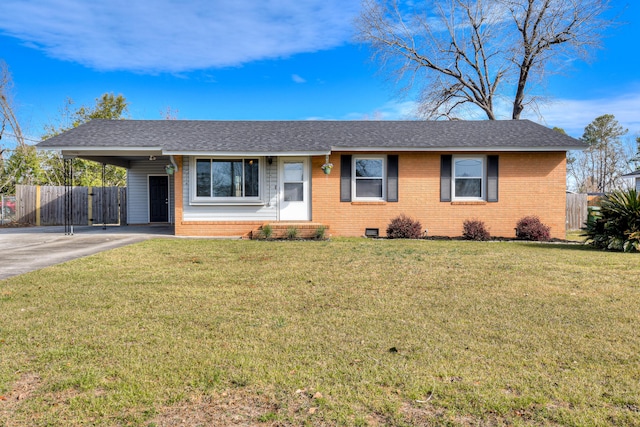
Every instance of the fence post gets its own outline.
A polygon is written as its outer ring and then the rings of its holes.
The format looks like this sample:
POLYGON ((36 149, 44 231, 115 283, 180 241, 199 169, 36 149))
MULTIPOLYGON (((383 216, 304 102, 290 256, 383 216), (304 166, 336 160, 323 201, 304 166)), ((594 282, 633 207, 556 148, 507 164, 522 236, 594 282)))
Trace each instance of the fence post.
POLYGON ((88 190, 88 199, 87 197, 88 203, 87 201, 88 207, 88 225, 91 226, 93 225, 93 187, 89 185, 88 190))
POLYGON ((36 218, 36 226, 40 226, 41 224, 41 188, 38 184, 38 186, 36 186, 36 204, 35 208, 36 218))

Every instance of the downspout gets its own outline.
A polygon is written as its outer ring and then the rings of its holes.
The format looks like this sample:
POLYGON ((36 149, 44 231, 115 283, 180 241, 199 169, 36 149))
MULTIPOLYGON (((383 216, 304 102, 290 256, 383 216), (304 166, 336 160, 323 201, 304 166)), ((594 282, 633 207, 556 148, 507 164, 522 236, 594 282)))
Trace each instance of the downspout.
MULTIPOLYGON (((173 193, 170 193, 169 202, 169 223, 171 224, 175 224, 175 188, 174 189, 173 193), (173 196, 174 198, 174 205, 172 208, 171 203, 171 196, 173 196)), ((169 155, 169 158, 170 162, 174 168, 174 174, 178 172, 178 166, 173 156, 174 155, 169 155)), ((174 179, 174 187, 175 185, 175 177, 174 179)))
POLYGON ((173 155, 170 155, 169 158, 172 165, 174 166, 176 172, 177 170, 178 172, 178 168, 177 163, 176 163, 174 158, 173 155))

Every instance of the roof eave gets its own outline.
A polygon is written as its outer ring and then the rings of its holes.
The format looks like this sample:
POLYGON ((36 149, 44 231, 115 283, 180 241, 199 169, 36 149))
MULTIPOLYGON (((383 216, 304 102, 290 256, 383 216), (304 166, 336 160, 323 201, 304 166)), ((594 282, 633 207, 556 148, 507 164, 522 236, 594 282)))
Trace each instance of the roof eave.
POLYGON ((332 152, 330 150, 324 151, 232 151, 221 151, 209 150, 205 151, 201 150, 195 151, 178 151, 168 150, 163 152, 164 155, 200 156, 223 156, 227 157, 236 156, 254 156, 261 157, 272 156, 289 157, 329 155, 332 152))
POLYGON ((162 154, 162 147, 128 147, 106 146, 94 146, 90 147, 72 146, 43 146, 37 145, 36 148, 39 151, 61 151, 64 155, 77 156, 85 154, 94 155, 109 155, 113 156, 121 153, 128 156, 135 155, 147 155, 151 154, 158 155, 162 154))
POLYGON ((575 150, 585 150, 584 146, 567 146, 527 147, 502 147, 498 146, 494 147, 474 146, 459 147, 451 146, 413 147, 403 147, 399 146, 397 147, 332 147, 332 151, 372 152, 404 151, 411 152, 440 152, 444 151, 449 152, 534 152, 563 152, 575 150))

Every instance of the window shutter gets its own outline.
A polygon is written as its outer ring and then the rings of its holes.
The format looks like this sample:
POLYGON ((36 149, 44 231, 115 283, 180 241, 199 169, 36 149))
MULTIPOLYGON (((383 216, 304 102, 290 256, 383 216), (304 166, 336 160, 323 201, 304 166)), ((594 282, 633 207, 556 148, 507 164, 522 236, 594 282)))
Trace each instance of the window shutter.
POLYGON ((340 172, 340 202, 351 202, 351 163, 352 155, 341 155, 340 172))
POLYGON ((387 155, 387 202, 398 202, 398 155, 387 155))
POLYGON ((441 165, 440 188, 440 202, 451 202, 451 190, 452 168, 452 155, 441 155, 441 165))
POLYGON ((498 202, 498 155, 491 155, 487 157, 487 202, 498 202))

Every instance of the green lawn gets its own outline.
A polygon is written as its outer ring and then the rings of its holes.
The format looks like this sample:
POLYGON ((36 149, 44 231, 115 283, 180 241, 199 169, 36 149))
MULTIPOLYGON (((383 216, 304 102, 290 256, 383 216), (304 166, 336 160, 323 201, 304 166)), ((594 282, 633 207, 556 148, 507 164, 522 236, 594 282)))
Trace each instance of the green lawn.
POLYGON ((580 245, 447 241, 405 241, 341 239, 325 242, 278 242, 163 239, 122 248, 0 282, 0 426, 89 425, 189 426, 206 425, 396 425, 511 425, 640 426, 640 257, 636 254, 598 252, 580 245))
POLYGON ((570 230, 566 232, 566 240, 568 241, 583 242, 586 240, 586 236, 582 234, 586 231, 582 230, 570 230))

